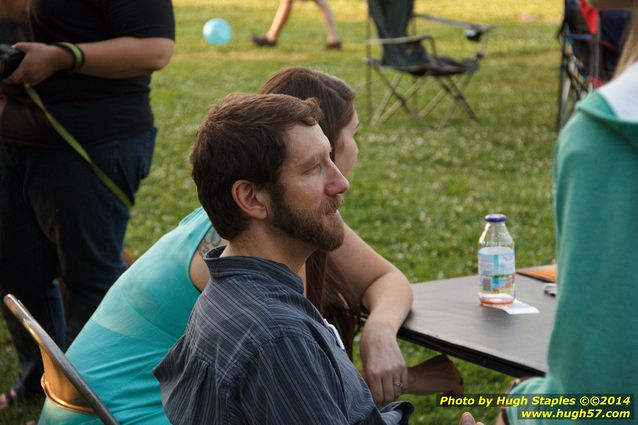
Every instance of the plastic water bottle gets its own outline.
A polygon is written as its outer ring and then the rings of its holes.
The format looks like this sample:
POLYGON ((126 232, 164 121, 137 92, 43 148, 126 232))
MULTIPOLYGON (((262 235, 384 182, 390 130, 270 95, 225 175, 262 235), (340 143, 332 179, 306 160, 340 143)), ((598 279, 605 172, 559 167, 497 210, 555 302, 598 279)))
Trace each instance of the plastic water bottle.
POLYGON ((502 214, 490 214, 485 217, 485 228, 478 241, 478 256, 479 294, 480 304, 488 306, 504 306, 512 304, 515 298, 515 255, 514 242, 508 231, 505 223, 507 218, 502 214))

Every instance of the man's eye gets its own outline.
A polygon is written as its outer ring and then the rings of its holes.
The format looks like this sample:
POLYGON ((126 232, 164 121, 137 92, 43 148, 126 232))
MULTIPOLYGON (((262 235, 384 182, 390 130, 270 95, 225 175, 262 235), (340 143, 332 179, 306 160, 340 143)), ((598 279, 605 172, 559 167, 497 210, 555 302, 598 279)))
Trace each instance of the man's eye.
POLYGON ((317 163, 308 170, 310 172, 314 172, 321 171, 323 167, 321 163, 317 163))

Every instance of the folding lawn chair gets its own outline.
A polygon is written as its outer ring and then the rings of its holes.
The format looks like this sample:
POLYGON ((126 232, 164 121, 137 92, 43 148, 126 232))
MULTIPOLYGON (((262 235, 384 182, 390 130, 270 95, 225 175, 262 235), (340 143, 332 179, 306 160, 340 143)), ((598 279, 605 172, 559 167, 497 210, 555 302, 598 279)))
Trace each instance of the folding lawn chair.
POLYGON ((19 300, 9 293, 4 298, 4 302, 7 307, 30 334, 39 347, 44 366, 44 372, 41 382, 46 395, 51 401, 60 406, 78 412, 98 416, 104 424, 111 425, 119 424, 99 398, 69 361, 62 351, 19 300))
POLYGON ((383 122, 401 108, 420 122, 438 106, 444 98, 448 97, 453 101, 439 124, 439 128, 443 128, 459 105, 472 120, 479 120, 465 98, 464 92, 486 52, 487 33, 495 27, 480 24, 442 18, 426 14, 413 14, 414 0, 368 0, 368 21, 366 46, 368 118, 371 124, 383 122), (430 34, 408 34, 408 26, 415 26, 414 19, 426 20, 463 29, 467 39, 476 43, 481 42, 479 50, 471 57, 456 59, 438 53, 435 40, 430 34), (388 90, 385 97, 372 113, 372 69, 378 75, 388 90), (421 87, 429 80, 435 80, 441 90, 422 107, 418 103, 417 95, 421 87), (370 21, 374 22, 379 38, 371 38, 370 21), (380 45, 381 58, 373 57, 373 45, 380 45), (407 77, 412 81, 406 86, 401 84, 403 77, 407 77))
MULTIPOLYGON (((565 124, 572 113, 576 103, 592 90, 601 86, 612 78, 623 42, 624 33, 631 14, 628 10, 603 10, 592 7, 591 3, 584 0, 565 0, 564 15, 558 34, 561 45, 561 57, 559 83, 557 125, 558 130, 565 124)), ((604 1, 593 4, 602 5, 604 1)))

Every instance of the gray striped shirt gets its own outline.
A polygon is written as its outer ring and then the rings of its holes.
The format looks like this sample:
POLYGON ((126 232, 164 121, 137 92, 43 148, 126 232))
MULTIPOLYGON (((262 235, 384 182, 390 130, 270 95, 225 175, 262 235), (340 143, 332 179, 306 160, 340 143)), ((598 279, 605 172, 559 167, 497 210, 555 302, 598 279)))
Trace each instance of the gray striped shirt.
POLYGON ((185 333, 153 372, 161 383, 162 402, 172 424, 296 424, 386 424, 384 417, 391 423, 406 423, 413 407, 407 402, 398 402, 385 407, 388 413, 382 413, 376 408, 366 384, 315 308, 303 295, 303 285, 298 276, 281 264, 252 257, 217 257, 222 251, 216 248, 205 258, 211 273, 211 281, 197 301, 185 333), (401 422, 390 421, 392 416, 402 416, 401 422))

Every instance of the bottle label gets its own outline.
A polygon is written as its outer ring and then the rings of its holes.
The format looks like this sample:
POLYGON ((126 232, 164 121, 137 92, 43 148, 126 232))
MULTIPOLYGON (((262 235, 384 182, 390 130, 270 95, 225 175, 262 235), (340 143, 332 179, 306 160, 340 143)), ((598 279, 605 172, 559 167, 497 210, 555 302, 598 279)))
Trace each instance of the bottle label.
POLYGON ((478 262, 479 274, 481 285, 483 291, 499 291, 512 288, 514 283, 515 265, 515 257, 513 249, 506 247, 487 247, 479 250, 478 257, 478 262))

